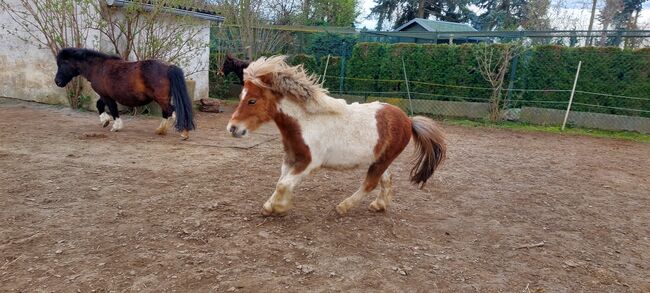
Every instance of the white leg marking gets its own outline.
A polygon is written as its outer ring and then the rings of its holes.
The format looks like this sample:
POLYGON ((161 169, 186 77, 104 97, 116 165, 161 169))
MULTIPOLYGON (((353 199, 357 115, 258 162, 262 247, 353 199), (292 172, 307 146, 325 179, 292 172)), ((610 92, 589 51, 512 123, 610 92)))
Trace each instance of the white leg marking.
POLYGON ((166 133, 167 127, 166 129, 168 119, 166 119, 162 118, 158 128, 156 129, 156 133, 160 135, 165 135, 166 133))
POLYGON ((380 183, 381 187, 380 192, 375 200, 369 206, 370 210, 378 212, 385 211, 390 203, 391 200, 394 194, 392 186, 392 178, 391 174, 386 170, 382 176, 380 183))
POLYGON ((282 169, 282 175, 276 186, 275 190, 271 197, 263 204, 262 214, 266 216, 274 215, 283 215, 291 208, 292 204, 293 189, 309 172, 306 170, 299 174, 291 174, 289 168, 283 164, 282 169))
POLYGON ((364 191, 364 186, 361 186, 353 195, 347 198, 336 206, 336 210, 339 215, 345 215, 348 211, 350 209, 357 205, 359 201, 363 199, 369 192, 364 191))
POLYGON ((123 129, 123 123, 121 118, 117 118, 114 122, 111 131, 116 132, 123 129))
POLYGON ((174 112, 172 112, 172 115, 167 119, 167 123, 166 125, 167 129, 174 126, 176 121, 176 113, 174 112))
POLYGON ((99 115, 100 122, 104 128, 105 127, 108 126, 109 122, 110 124, 111 117, 105 112, 101 112, 103 113, 99 115))

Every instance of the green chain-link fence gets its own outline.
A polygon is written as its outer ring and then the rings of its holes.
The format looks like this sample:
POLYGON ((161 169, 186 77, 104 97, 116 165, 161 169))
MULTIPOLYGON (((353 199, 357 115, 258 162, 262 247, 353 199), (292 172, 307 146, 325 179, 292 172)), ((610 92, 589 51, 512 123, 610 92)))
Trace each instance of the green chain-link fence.
MULTIPOLYGON (((320 80, 333 96, 343 98, 351 102, 381 101, 397 105, 409 113, 477 119, 498 118, 535 124, 558 125, 563 123, 577 71, 578 62, 582 62, 567 123, 571 126, 619 130, 629 130, 650 133, 650 49, 622 49, 633 37, 635 46, 648 43, 650 31, 627 33, 627 39, 617 47, 603 47, 585 46, 591 38, 580 36, 573 46, 557 44, 571 36, 535 35, 538 40, 544 38, 555 45, 532 45, 525 42, 529 36, 507 36, 511 42, 507 45, 484 42, 462 45, 399 43, 358 43, 352 47, 342 41, 338 49, 327 55, 291 54, 287 61, 293 64, 302 64, 310 71, 321 76, 320 80), (490 82, 485 73, 497 74, 500 70, 504 71, 500 83, 490 82), (504 68, 499 69, 505 57, 508 61, 504 68), (503 55, 504 48, 510 48, 510 54, 503 55)), ((477 37, 487 41, 497 37, 484 34, 477 37)), ((507 37, 502 34, 498 37, 503 40, 507 37)))

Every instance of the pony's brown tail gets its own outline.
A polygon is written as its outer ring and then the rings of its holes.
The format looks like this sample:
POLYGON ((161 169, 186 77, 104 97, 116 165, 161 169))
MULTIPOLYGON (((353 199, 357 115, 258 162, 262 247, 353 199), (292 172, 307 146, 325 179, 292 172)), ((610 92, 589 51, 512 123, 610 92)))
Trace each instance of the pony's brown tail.
POLYGON ((445 136, 440 127, 431 119, 420 116, 411 117, 413 138, 415 142, 417 156, 415 161, 415 165, 410 172, 410 178, 411 182, 418 185, 422 188, 426 182, 433 174, 436 169, 446 157, 446 145, 445 136))

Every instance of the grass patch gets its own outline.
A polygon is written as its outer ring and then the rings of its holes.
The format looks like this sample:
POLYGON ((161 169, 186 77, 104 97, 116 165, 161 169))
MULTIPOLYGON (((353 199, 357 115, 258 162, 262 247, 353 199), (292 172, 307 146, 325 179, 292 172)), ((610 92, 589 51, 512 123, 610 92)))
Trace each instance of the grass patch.
POLYGON ((521 131, 557 133, 563 135, 581 135, 594 137, 609 138, 632 140, 632 141, 650 143, 650 134, 644 134, 636 132, 626 131, 615 131, 592 129, 566 127, 564 131, 561 130, 559 126, 548 126, 534 125, 517 122, 506 121, 494 123, 484 120, 452 119, 443 119, 444 122, 451 125, 470 127, 483 127, 490 128, 509 129, 521 131))

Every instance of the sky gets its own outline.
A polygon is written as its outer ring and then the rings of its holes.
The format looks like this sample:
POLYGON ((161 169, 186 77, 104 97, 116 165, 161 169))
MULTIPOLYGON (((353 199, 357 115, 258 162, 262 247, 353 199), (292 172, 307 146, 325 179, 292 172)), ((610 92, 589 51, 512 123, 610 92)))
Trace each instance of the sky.
MULTIPOLYGON (((566 3, 562 9, 555 9, 551 8, 552 18, 551 16, 552 26, 560 29, 579 29, 587 30, 590 16, 591 0, 559 0, 566 3)), ((370 9, 375 5, 374 0, 359 0, 361 13, 357 19, 357 27, 360 28, 366 27, 370 30, 375 30, 377 21, 375 18, 367 19, 367 17, 370 13, 370 9)), ((650 30, 650 1, 643 3, 643 8, 639 17, 639 28, 650 30)), ((604 0, 598 0, 598 7, 601 9, 605 2, 604 0)), ((551 0, 553 6, 558 0, 551 0)), ((596 20, 595 26, 597 30, 599 25, 596 20)))

